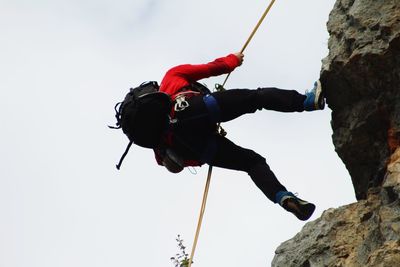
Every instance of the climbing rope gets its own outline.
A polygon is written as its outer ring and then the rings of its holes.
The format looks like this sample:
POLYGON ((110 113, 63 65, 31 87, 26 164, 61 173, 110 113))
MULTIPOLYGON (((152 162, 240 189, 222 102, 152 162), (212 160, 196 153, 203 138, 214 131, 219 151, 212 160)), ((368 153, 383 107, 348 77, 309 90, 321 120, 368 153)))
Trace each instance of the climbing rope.
MULTIPOLYGON (((212 172, 213 167, 210 165, 208 170, 208 174, 203 195, 202 203, 198 220, 196 232, 192 248, 189 260, 188 267, 191 267, 193 260, 198 240, 202 224, 202 222, 207 202, 208 194, 211 180, 212 172)), ((275 2, 275 0, 271 0, 271 1, 248 38, 244 45, 240 51, 242 54, 246 48, 251 41, 255 34, 267 15, 275 2)), ((222 85, 216 85, 217 90, 225 90, 224 87, 231 73, 229 73, 225 79, 222 85)), ((220 126, 218 123, 218 127, 220 134, 226 135, 226 133, 220 126)))

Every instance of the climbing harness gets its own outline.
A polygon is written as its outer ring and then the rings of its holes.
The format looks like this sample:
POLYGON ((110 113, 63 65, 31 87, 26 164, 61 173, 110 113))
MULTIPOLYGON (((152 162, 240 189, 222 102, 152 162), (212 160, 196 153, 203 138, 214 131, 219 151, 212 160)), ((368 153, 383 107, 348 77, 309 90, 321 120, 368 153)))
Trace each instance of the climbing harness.
POLYGON ((175 100, 174 110, 177 112, 182 111, 188 107, 189 107, 189 104, 184 94, 180 94, 175 100))
MULTIPOLYGON (((195 236, 190 256, 189 261, 188 267, 191 267, 193 260, 198 240, 202 223, 203 218, 207 202, 208 194, 211 180, 212 172, 212 165, 209 165, 208 173, 204 191, 203 196, 197 227, 195 236)), ((260 26, 272 7, 276 0, 271 0, 271 1, 248 38, 241 50, 240 53, 243 53, 254 36, 260 26)), ((225 79, 222 85, 216 84, 216 90, 221 91, 225 90, 224 87, 231 73, 229 73, 225 79)), ((223 137, 226 133, 221 127, 218 123, 218 131, 223 137)))

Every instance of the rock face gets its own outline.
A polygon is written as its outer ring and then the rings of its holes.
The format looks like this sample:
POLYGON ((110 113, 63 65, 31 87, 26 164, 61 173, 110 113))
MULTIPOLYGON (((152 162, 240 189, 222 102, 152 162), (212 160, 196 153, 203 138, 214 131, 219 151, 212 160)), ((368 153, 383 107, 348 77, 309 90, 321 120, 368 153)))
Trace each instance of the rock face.
POLYGON ((338 0, 330 16, 328 24, 328 30, 330 34, 329 45, 329 56, 324 59, 321 75, 321 79, 329 106, 332 110, 333 141, 338 154, 345 164, 351 176, 357 199, 365 199, 368 188, 380 185, 384 177, 388 159, 400 143, 400 0, 338 0))
POLYGON ((318 219, 305 225, 301 232, 292 239, 283 243, 276 251, 276 255, 272 263, 272 267, 392 267, 400 266, 400 149, 398 149, 392 158, 392 162, 388 168, 388 174, 382 187, 370 189, 366 199, 337 209, 329 209, 318 219))
POLYGON ((400 266, 400 0, 337 0, 329 18, 328 29, 330 36, 328 57, 324 59, 321 74, 321 80, 328 105, 332 112, 333 141, 336 151, 350 173, 358 202, 338 208, 325 211, 322 217, 305 225, 302 231, 292 239, 283 243, 277 250, 272 266, 277 267, 333 267, 346 266, 357 267, 372 266, 391 267, 400 266))

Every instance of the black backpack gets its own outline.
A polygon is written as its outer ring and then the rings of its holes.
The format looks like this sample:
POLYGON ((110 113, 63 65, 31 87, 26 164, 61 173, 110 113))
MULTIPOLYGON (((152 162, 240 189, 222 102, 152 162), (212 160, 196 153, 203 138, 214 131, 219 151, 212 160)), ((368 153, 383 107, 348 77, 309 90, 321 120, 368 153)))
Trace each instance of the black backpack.
MULTIPOLYGON (((130 148, 133 143, 142 147, 155 149, 160 145, 161 138, 163 134, 169 127, 171 123, 176 123, 176 121, 171 121, 170 113, 173 105, 172 100, 168 94, 159 91, 159 84, 155 81, 143 82, 139 87, 131 88, 129 93, 125 97, 124 101, 117 103, 114 108, 116 112, 115 116, 117 120, 116 127, 108 126, 114 129, 118 129, 122 128, 123 132, 126 134, 130 141, 125 151, 116 167, 120 169, 123 160, 127 154, 130 148)), ((180 89, 178 92, 183 91, 190 90, 199 92, 203 95, 212 93, 206 86, 197 82, 191 84, 180 89)))
POLYGON ((122 128, 123 132, 126 134, 130 141, 130 142, 117 167, 119 169, 125 156, 128 152, 130 147, 133 143, 142 147, 149 148, 156 148, 160 143, 162 134, 167 130, 170 122, 170 114, 172 106, 172 101, 169 95, 159 91, 159 87, 158 83, 154 81, 146 82, 135 88, 131 88, 129 93, 125 97, 124 101, 117 103, 115 107, 117 123, 116 124, 117 127, 109 127, 116 129, 122 128))

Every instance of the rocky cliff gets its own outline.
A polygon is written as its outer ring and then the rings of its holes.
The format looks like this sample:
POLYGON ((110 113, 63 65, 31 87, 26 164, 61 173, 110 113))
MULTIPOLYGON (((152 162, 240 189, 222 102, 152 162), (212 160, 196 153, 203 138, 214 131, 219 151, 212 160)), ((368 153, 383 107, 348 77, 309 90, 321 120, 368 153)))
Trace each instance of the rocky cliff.
POLYGON ((400 0, 337 0, 327 25, 330 34, 329 45, 329 54, 323 61, 321 80, 328 105, 332 112, 333 141, 336 151, 350 173, 358 202, 336 209, 325 211, 321 218, 307 224, 302 231, 292 239, 282 244, 277 250, 272 266, 286 267, 295 266, 400 266, 400 0))
POLYGON ((283 243, 276 251, 276 255, 271 266, 281 267, 400 267, 400 149, 392 156, 392 163, 388 165, 385 181, 382 187, 370 188, 367 199, 336 209, 329 209, 318 219, 305 225, 301 232, 292 239, 283 243))
POLYGON ((328 30, 330 34, 328 57, 324 59, 321 77, 328 104, 332 111, 333 141, 338 154, 345 164, 351 176, 356 193, 357 199, 365 199, 368 188, 378 186, 382 183, 389 158, 399 144, 400 140, 400 18, 400 0, 338 0, 330 16, 328 24, 328 30))

